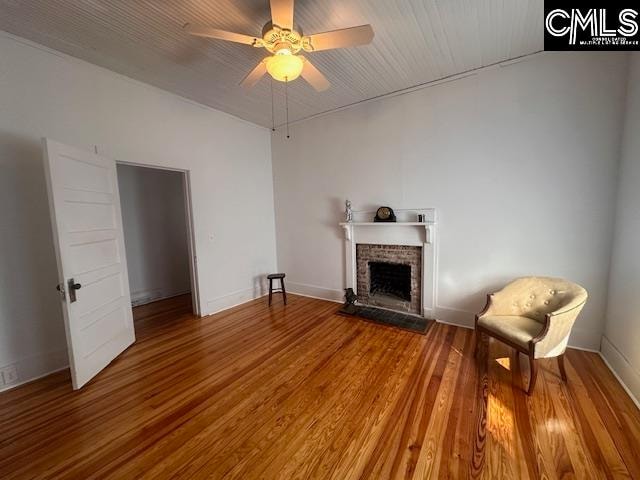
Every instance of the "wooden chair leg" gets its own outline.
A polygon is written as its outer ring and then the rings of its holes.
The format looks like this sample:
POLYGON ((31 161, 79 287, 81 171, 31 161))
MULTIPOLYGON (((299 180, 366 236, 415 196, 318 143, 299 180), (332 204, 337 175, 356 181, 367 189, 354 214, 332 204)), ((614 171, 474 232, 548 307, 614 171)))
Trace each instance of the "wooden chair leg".
POLYGON ((271 306, 272 302, 272 281, 270 278, 269 283, 269 306, 271 306))
POLYGON ((280 280, 282 291, 284 303, 285 306, 287 303, 287 299, 285 287, 283 278, 280 279, 280 280))
POLYGON ((521 354, 519 351, 515 350, 514 351, 514 358, 513 362, 514 366, 514 371, 519 373, 521 372, 520 359, 521 354))
POLYGON ((479 352, 481 340, 482 340, 482 333, 477 330, 475 332, 476 337, 474 353, 474 357, 477 357, 479 352))
POLYGON ((527 392, 528 395, 531 395, 535 386, 537 378, 537 365, 536 361, 533 357, 532 355, 529 356, 530 370, 530 374, 529 386, 527 392))
POLYGON ((559 356, 558 355, 557 360, 562 380, 565 382, 567 381, 567 377, 564 362, 564 354, 563 354, 559 356))

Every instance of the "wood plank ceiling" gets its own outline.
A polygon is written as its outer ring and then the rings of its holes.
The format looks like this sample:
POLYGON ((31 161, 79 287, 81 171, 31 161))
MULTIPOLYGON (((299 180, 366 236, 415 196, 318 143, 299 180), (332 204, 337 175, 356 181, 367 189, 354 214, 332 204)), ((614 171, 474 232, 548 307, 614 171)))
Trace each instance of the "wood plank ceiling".
MULTIPOLYGON (((269 1, 263 0, 0 0, 0 29, 266 127, 271 127, 271 83, 266 76, 249 93, 240 88, 238 83, 265 55, 265 51, 248 46, 187 35, 181 29, 186 22, 199 23, 256 36, 270 17, 269 1)), ((296 0, 295 21, 307 34, 367 23, 372 24, 376 35, 371 45, 356 48, 312 53, 308 56, 333 84, 328 91, 317 93, 300 78, 289 85, 290 120, 295 120, 454 74, 539 51, 543 49, 543 0, 296 0)), ((284 121, 283 84, 274 82, 276 97, 276 124, 284 121)))

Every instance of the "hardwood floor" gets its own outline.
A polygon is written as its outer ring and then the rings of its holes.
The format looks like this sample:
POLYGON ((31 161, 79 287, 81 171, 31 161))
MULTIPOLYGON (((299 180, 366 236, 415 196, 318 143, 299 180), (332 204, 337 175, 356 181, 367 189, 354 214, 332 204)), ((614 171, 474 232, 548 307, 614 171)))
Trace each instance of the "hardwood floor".
POLYGON ((566 355, 568 383, 563 385, 554 361, 543 361, 534 395, 528 398, 521 388, 528 374, 527 361, 498 343, 485 344, 478 360, 473 358, 473 331, 436 323, 425 336, 337 315, 338 304, 291 295, 287 307, 276 301, 270 310, 264 298, 203 319, 192 317, 186 296, 136 310, 138 342, 81 391, 73 393, 68 373, 63 371, 0 395, 0 478, 116 478, 261 478, 376 479, 399 478, 640 478, 640 413, 597 355, 571 349, 566 355))

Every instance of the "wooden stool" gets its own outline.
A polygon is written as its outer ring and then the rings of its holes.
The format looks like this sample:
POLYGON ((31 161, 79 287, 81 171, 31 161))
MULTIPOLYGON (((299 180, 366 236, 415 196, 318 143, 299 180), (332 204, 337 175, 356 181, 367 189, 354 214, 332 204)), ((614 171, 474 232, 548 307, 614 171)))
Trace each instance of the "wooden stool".
POLYGON ((274 274, 269 274, 267 277, 269 281, 269 306, 271 306, 272 300, 272 295, 275 291, 275 293, 281 292, 283 295, 284 304, 286 305, 287 303, 285 286, 284 285, 284 281, 285 273, 276 273, 274 274), (273 279, 280 279, 280 289, 273 289, 273 279))

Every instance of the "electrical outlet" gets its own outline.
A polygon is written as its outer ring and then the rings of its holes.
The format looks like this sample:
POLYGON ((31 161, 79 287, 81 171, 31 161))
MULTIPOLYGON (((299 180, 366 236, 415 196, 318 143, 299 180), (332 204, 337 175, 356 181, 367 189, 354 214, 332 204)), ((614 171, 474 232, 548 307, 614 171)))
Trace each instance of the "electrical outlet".
POLYGON ((16 365, 12 364, 2 368, 0 372, 4 385, 8 385, 17 382, 18 378, 18 373, 16 365))

